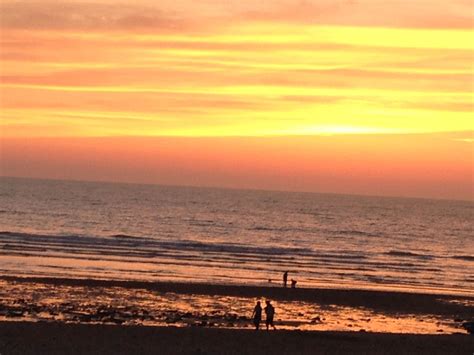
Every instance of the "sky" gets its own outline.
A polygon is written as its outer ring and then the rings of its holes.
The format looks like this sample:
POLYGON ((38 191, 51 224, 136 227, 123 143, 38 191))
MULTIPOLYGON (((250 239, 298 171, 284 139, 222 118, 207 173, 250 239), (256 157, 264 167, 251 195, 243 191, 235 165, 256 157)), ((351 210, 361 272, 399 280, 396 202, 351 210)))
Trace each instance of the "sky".
POLYGON ((167 0, 5 1, 0 2, 0 175, 249 188, 464 199, 474 199, 473 182, 474 125, 473 120, 474 6, 470 0, 399 0, 387 1, 365 0, 263 1, 167 0))

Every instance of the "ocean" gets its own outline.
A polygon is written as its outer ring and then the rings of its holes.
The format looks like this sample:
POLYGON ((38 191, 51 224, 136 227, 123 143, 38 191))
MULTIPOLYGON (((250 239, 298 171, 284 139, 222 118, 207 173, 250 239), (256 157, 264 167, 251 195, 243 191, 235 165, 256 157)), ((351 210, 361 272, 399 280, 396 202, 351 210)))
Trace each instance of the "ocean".
POLYGON ((439 200, 357 196, 329 194, 264 191, 110 183, 43 180, 0 177, 0 274, 7 276, 43 276, 63 278, 84 278, 270 285, 280 285, 283 271, 289 271, 288 279, 297 280, 297 287, 326 287, 399 290, 474 295, 474 265, 473 202, 439 200))

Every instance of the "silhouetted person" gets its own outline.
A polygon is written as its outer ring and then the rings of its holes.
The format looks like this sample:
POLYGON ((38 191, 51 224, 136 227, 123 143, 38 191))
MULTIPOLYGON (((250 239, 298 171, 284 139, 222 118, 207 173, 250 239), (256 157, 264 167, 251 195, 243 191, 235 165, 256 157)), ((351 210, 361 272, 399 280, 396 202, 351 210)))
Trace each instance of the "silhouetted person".
POLYGON ((266 315, 266 320, 265 320, 267 331, 269 328, 269 326, 273 327, 273 329, 277 329, 276 328, 274 325, 274 320, 275 310, 273 306, 271 305, 270 301, 266 301, 266 306, 264 310, 266 315))
POLYGON ((257 303, 252 314, 253 320, 256 330, 259 330, 259 326, 262 318, 262 309, 260 301, 257 301, 257 303))
POLYGON ((297 281, 293 279, 291 279, 291 288, 294 289, 296 288, 297 281))
POLYGON ((287 286, 288 275, 288 271, 285 271, 283 275, 283 287, 286 288, 287 286))

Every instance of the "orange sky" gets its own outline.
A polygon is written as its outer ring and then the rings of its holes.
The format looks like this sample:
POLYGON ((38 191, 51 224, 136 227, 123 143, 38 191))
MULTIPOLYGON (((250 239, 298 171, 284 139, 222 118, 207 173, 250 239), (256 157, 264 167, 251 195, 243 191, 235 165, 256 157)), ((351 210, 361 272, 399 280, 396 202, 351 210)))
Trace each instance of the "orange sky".
POLYGON ((431 1, 320 0, 316 1, 228 1, 140 0, 121 3, 113 0, 7 1, 0 3, 0 35, 1 175, 26 176, 296 190, 473 199, 473 88, 474 38, 472 26, 474 9, 471 0, 431 1))

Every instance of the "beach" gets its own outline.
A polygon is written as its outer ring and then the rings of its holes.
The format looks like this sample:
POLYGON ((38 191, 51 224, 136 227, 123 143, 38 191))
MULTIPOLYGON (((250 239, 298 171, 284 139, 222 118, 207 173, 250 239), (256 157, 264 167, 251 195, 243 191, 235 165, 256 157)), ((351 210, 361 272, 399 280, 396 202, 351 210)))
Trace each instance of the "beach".
POLYGON ((471 353, 474 348, 474 338, 461 328, 462 322, 470 319, 474 313, 474 298, 470 296, 454 296, 434 294, 369 290, 313 289, 287 289, 280 287, 186 283, 120 281, 106 280, 2 277, 0 313, 0 354, 149 354, 312 354, 373 353, 462 354, 471 353), (272 301, 276 309, 276 330, 254 330, 251 321, 251 311, 256 299, 272 301))

